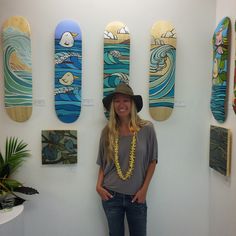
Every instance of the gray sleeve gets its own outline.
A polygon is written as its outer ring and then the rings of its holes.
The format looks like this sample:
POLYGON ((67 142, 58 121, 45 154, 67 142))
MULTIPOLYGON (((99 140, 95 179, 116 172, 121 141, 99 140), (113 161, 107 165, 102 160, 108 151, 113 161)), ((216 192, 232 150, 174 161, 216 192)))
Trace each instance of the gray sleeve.
POLYGON ((105 165, 104 164, 104 160, 103 162, 104 158, 104 142, 101 134, 99 145, 99 149, 98 152, 97 159, 96 163, 101 166, 105 165))
POLYGON ((158 144, 156 134, 154 127, 152 123, 151 123, 147 126, 149 126, 149 137, 148 135, 149 139, 148 141, 149 145, 149 152, 148 150, 149 164, 150 162, 156 160, 154 161, 158 162, 158 144))

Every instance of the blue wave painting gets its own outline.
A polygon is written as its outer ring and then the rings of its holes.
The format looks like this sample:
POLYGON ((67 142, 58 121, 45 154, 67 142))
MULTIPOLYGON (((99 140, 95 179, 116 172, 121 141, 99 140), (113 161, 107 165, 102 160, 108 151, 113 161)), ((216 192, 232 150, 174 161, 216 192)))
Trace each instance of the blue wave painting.
POLYGON ((212 113, 214 117, 218 122, 223 123, 226 118, 226 110, 227 106, 226 102, 227 92, 227 85, 229 66, 228 67, 229 54, 229 50, 230 24, 230 20, 227 16, 221 20, 216 29, 214 33, 212 41, 213 43, 213 58, 212 81, 212 89, 211 100, 210 105, 212 113))
POLYGON ((32 81, 31 49, 30 38, 28 34, 17 29, 18 28, 10 27, 4 29, 3 34, 3 44, 4 64, 3 62, 4 70, 5 94, 5 108, 16 107, 32 107, 32 81), (16 59, 11 59, 14 57, 16 59))
POLYGON ((129 58, 130 48, 129 44, 115 44, 113 45, 109 44, 105 44, 104 49, 104 91, 103 89, 104 94, 102 95, 106 96, 112 92, 118 84, 122 82, 129 83, 129 58))
MULTIPOLYGON (((128 27, 124 23, 116 21, 117 22, 112 22, 107 25, 104 32, 104 68, 103 75, 104 73, 103 82, 103 95, 104 97, 108 95, 121 83, 125 83, 129 84, 129 78, 130 56, 130 36, 128 27)), ((108 111, 104 111, 106 118, 110 117, 109 116, 108 111)))
POLYGON ((165 107, 174 108, 174 96, 175 74, 175 66, 176 50, 173 46, 169 45, 161 45, 158 47, 156 47, 151 50, 150 63, 150 70, 149 85, 150 83, 149 90, 149 107, 165 107), (150 73, 155 73, 164 70, 168 66, 167 71, 163 74, 159 75, 157 74, 154 75, 150 73), (169 61, 169 65, 166 64, 167 60, 169 61))
POLYGON ((56 113, 58 117, 62 122, 67 123, 71 123, 77 120, 80 114, 81 108, 81 97, 82 75, 82 35, 80 29, 76 23, 70 20, 66 20, 58 24, 55 35, 55 88, 54 92, 55 98, 55 107, 56 113))

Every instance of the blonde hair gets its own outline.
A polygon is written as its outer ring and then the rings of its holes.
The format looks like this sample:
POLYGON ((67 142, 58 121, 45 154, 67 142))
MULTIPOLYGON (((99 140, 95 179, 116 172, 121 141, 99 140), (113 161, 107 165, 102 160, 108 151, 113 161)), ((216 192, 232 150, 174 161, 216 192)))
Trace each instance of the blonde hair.
MULTIPOLYGON (((113 101, 111 103, 109 115, 109 119, 107 124, 103 130, 102 134, 105 140, 105 147, 107 155, 107 160, 113 160, 114 152, 114 147, 115 137, 117 137, 119 133, 119 122, 120 124, 119 118, 115 112, 114 108, 113 101)), ((130 132, 137 132, 144 126, 149 122, 147 121, 142 119, 138 116, 136 106, 132 98, 131 100, 131 106, 130 119, 129 126, 130 132)))

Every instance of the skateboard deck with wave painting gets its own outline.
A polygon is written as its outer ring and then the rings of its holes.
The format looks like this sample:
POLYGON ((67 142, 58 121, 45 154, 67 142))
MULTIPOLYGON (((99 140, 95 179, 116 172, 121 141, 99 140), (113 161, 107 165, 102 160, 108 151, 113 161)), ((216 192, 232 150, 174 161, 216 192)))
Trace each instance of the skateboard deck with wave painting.
POLYGON ((6 20, 3 25, 2 32, 3 58, 4 76, 5 98, 5 108, 7 113, 11 119, 17 122, 22 122, 26 121, 31 117, 32 111, 32 70, 31 47, 31 34, 29 25, 28 20, 21 16, 13 16, 6 20))
POLYGON ((213 60, 212 83, 212 89, 210 107, 211 107, 211 111, 214 117, 218 122, 222 123, 225 121, 227 112, 227 91, 229 71, 229 55, 230 49, 229 45, 230 37, 230 20, 227 16, 220 21, 214 32, 212 40, 213 46, 213 60))
POLYGON ((175 29, 170 22, 166 21, 158 21, 152 26, 151 33, 150 63, 149 74, 149 110, 151 117, 155 120, 159 121, 163 121, 169 118, 171 114, 174 107, 175 80, 176 49, 176 34, 175 29))
MULTIPOLYGON (((234 64, 234 89, 233 94, 234 92, 233 99, 233 105, 232 103, 235 114, 236 112, 236 49, 235 47, 235 51, 234 64)), ((235 22, 234 28, 235 32, 235 46, 236 44, 236 20, 235 22)))
MULTIPOLYGON (((123 82, 129 84, 129 72, 130 60, 129 62, 130 56, 130 36, 128 28, 124 23, 116 21, 117 22, 112 22, 107 25, 104 32, 104 67, 103 90, 103 95, 104 97, 108 95, 113 92, 117 85, 123 82)), ((106 118, 108 116, 107 110, 105 111, 106 118)))
POLYGON ((62 20, 57 26, 55 32, 55 86, 54 90, 55 100, 55 109, 57 116, 59 120, 65 123, 71 123, 77 120, 80 114, 81 108, 81 95, 82 73, 82 35, 81 30, 79 26, 75 21, 71 20, 62 20))

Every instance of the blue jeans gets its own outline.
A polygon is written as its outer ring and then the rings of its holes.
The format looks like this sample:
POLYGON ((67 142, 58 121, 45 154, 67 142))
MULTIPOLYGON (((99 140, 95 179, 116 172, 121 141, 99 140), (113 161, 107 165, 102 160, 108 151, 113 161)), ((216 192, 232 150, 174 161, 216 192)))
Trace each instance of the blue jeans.
POLYGON ((147 211, 147 207, 146 202, 144 203, 131 202, 134 196, 130 195, 122 194, 109 190, 108 190, 113 196, 113 198, 102 202, 103 207, 107 218, 109 230, 109 236, 124 236, 124 220, 125 214, 128 222, 130 236, 146 236, 147 211))

